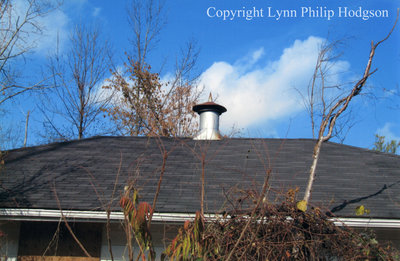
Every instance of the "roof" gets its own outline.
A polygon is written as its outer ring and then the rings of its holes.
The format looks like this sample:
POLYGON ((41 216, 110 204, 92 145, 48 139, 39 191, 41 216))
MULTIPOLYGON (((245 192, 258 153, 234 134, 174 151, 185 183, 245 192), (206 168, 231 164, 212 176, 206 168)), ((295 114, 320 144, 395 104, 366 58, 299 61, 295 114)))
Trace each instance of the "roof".
MULTIPOLYGON (((194 141, 190 139, 131 137, 96 137, 82 140, 58 143, 8 151, 5 155, 5 165, 0 176, 0 208, 43 209, 84 210, 97 211, 104 210, 109 202, 114 201, 113 208, 118 209, 118 199, 128 181, 135 181, 136 187, 140 188, 141 200, 152 202, 163 163, 162 151, 168 152, 162 184, 155 212, 168 213, 193 213, 200 209, 200 196, 202 165, 204 160, 205 188, 205 211, 209 213, 217 213, 230 204, 230 192, 236 192, 240 189, 259 189, 263 183, 267 170, 271 168, 269 200, 274 200, 278 194, 283 193, 290 188, 299 187, 301 197, 306 185, 315 141, 310 139, 226 139, 222 141, 194 141)), ((355 208, 361 204, 371 211, 369 217, 400 219, 400 157, 359 148, 329 142, 323 144, 312 195, 311 205, 318 206, 342 217, 355 217, 355 208)))

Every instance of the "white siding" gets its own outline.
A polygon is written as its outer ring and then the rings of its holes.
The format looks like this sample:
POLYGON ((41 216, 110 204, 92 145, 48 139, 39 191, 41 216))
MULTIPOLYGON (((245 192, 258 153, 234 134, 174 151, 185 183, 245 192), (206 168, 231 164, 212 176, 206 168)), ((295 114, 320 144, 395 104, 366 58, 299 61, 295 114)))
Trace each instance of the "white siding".
MULTIPOLYGON (((174 225, 152 224, 152 236, 155 252, 156 250, 156 260, 160 260, 161 253, 164 251, 166 242, 165 241, 171 240, 173 236, 175 236, 178 227, 174 225)), ((126 241, 126 237, 121 225, 119 224, 111 224, 111 230, 110 237, 111 239, 113 256, 115 261, 124 260, 129 260, 128 255, 128 251, 126 241)), ((111 256, 109 250, 106 229, 104 225, 102 235, 101 260, 104 261, 111 261, 111 256)), ((134 247, 134 253, 136 254, 135 259, 139 251, 138 247, 134 247)))

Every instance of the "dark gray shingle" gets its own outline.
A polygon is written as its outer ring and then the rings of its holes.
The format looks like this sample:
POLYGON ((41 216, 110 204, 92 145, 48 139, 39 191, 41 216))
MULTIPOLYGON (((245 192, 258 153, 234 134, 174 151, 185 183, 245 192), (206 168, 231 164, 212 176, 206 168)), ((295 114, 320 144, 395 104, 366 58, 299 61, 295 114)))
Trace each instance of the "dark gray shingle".
MULTIPOLYGON (((263 182, 267 168, 272 170, 270 181, 270 200, 276 198, 277 193, 286 191, 290 188, 300 187, 300 198, 307 182, 312 153, 315 141, 305 139, 228 139, 221 141, 194 141, 190 139, 149 138, 141 137, 97 137, 84 140, 51 144, 36 147, 6 151, 5 166, 1 173, 0 208, 25 208, 58 209, 55 193, 60 200, 62 208, 66 210, 102 210, 111 199, 116 180, 118 176, 114 198, 114 209, 118 209, 118 198, 128 180, 135 180, 143 201, 152 202, 162 164, 162 148, 169 152, 157 207, 157 212, 194 212, 200 208, 200 179, 202 171, 202 158, 205 158, 206 198, 207 212, 219 212, 227 201, 225 195, 237 188, 259 188, 263 182)), ((334 210, 337 216, 355 216, 355 208, 361 204, 372 211, 370 216, 378 218, 400 218, 400 157, 334 143, 324 143, 312 196, 312 204, 328 210, 334 210)))

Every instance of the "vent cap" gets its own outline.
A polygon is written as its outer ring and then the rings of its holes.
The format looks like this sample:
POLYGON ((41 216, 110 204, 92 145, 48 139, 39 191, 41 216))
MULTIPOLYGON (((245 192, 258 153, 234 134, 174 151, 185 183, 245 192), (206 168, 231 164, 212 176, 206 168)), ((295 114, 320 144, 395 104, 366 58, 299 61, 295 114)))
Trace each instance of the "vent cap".
POLYGON ((193 111, 197 112, 200 116, 200 128, 199 132, 195 135, 194 140, 221 140, 222 136, 219 130, 219 116, 223 113, 227 111, 227 110, 224 106, 217 104, 213 102, 211 93, 210 93, 208 102, 207 102, 193 106, 193 111))

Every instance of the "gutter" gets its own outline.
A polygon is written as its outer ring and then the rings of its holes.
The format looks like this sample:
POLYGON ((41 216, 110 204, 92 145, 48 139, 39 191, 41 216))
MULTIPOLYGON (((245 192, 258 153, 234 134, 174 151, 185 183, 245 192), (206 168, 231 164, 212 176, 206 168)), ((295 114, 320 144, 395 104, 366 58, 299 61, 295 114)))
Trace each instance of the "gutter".
POLYGON ((333 221, 336 226, 360 227, 371 228, 396 228, 400 229, 400 219, 393 219, 371 218, 330 218, 329 220, 333 221))
MULTIPOLYGON (((0 220, 27 221, 58 221, 64 216, 67 220, 79 222, 105 222, 107 219, 107 213, 103 211, 88 211, 66 210, 32 209, 6 209, 2 208, 0 211, 0 220)), ((367 218, 330 218, 329 220, 333 221, 335 225, 340 226, 371 228, 395 228, 400 229, 400 219, 367 218)), ((193 220, 196 215, 192 213, 153 213, 153 222, 168 223, 174 223, 181 224, 188 220, 193 220)), ((125 218, 122 212, 111 212, 109 217, 111 222, 119 222, 125 218)), ((212 214, 207 214, 204 216, 208 219, 214 219, 218 218, 218 215, 212 214)))
MULTIPOLYGON (((83 222, 104 222, 108 220, 107 212, 103 211, 89 211, 69 210, 65 210, 35 209, 6 209, 2 208, 0 211, 0 220, 27 221, 56 221, 60 220, 64 216, 68 220, 83 222)), ((196 215, 188 213, 154 213, 152 220, 156 222, 167 222, 182 223, 188 220, 193 220, 196 215)), ((121 212, 111 212, 109 217, 110 221, 117 222, 124 220, 124 214, 121 212)), ((206 215, 206 218, 215 218, 216 215, 206 215)))

